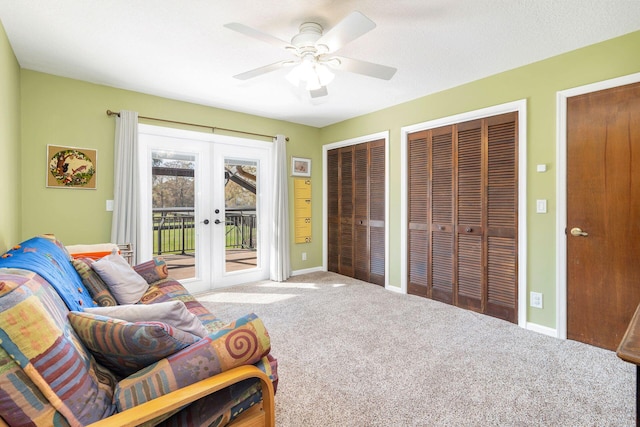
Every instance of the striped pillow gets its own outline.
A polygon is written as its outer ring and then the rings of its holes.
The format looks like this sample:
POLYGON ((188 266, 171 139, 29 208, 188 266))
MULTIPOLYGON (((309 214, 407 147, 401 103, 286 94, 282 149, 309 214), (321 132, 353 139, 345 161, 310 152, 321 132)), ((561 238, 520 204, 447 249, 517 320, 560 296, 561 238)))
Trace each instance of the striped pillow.
POLYGON ((162 322, 129 322, 91 313, 71 311, 68 316, 70 323, 82 341, 99 363, 108 368, 117 376, 126 377, 200 340, 197 336, 174 328, 162 322))
POLYGON ((94 260, 90 258, 78 258, 72 260, 72 264, 80 276, 82 281, 96 304, 101 307, 108 306, 114 306, 118 305, 114 297, 109 290, 107 285, 91 267, 94 260))
POLYGON ((168 268, 166 263, 163 259, 159 258, 153 258, 153 259, 135 266, 133 268, 136 272, 146 280, 149 285, 157 281, 168 278, 168 268))

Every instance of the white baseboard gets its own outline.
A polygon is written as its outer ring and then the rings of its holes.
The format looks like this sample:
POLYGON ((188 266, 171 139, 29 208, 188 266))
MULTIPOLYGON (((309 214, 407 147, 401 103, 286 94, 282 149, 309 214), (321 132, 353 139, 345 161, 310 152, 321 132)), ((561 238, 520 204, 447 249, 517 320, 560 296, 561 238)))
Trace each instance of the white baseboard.
POLYGON ((540 325, 533 323, 527 323, 526 325, 526 329, 546 335, 556 338, 558 337, 556 329, 540 325))
POLYGON ((294 270, 291 275, 292 277, 304 274, 312 273, 316 272, 327 271, 321 266, 317 266, 319 267, 315 267, 299 270, 294 270))
POLYGON ((398 286, 386 285, 385 288, 386 290, 401 294, 406 294, 406 292, 404 292, 400 286, 398 286))

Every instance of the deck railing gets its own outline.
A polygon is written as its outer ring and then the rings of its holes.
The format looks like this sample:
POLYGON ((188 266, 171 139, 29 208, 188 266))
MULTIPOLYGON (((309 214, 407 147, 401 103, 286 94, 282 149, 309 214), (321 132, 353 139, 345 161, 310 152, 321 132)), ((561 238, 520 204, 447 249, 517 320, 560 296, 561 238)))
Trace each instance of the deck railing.
MULTIPOLYGON (((160 255, 165 254, 194 255, 196 246, 195 237, 195 211, 191 208, 153 208, 154 255, 160 255)), ((227 249, 235 248, 250 249, 256 249, 257 231, 256 211, 253 207, 244 209, 226 209, 225 220, 226 233, 225 244, 227 249)))

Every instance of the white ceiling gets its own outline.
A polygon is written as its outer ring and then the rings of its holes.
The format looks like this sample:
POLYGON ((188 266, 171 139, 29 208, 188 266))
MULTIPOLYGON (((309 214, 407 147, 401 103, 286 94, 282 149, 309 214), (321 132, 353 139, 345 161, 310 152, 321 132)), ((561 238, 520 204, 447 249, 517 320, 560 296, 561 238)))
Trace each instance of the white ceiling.
POLYGON ((247 0, 0 0, 0 17, 19 63, 24 68, 150 94, 319 127, 361 115, 640 29, 640 0, 247 0), (337 54, 395 67, 399 72, 389 81, 338 71, 326 97, 311 100, 306 92, 294 87, 285 78, 286 68, 246 81, 235 80, 232 75, 292 57, 288 52, 222 27, 225 23, 238 22, 287 41, 298 32, 298 25, 305 21, 319 22, 327 30, 356 9, 378 24, 375 29, 342 48, 337 54))

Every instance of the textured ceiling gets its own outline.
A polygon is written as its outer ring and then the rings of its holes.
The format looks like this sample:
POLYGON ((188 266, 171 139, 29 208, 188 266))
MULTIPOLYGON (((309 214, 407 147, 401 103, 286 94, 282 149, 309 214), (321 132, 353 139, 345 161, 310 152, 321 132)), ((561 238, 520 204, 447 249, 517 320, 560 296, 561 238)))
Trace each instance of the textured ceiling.
POLYGON ((20 65, 24 68, 150 94, 320 127, 387 107, 640 29, 640 0, 287 0, 227 0, 134 0, 0 0, 0 17, 20 65), (315 21, 329 29, 353 10, 361 11, 378 25, 375 29, 345 46, 338 54, 395 67, 399 70, 389 82, 338 70, 326 97, 311 100, 307 93, 293 86, 285 79, 286 68, 246 81, 234 80, 233 75, 291 57, 288 52, 222 27, 225 23, 238 22, 287 41, 297 33, 300 22, 315 21))

